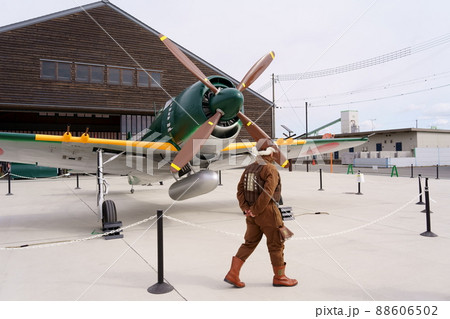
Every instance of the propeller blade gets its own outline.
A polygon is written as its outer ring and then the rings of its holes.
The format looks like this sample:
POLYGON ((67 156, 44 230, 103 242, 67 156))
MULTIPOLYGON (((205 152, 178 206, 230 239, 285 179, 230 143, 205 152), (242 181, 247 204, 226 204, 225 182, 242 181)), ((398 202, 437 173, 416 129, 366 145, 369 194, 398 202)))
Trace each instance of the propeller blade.
POLYGON ((242 122, 247 131, 257 143, 262 143, 261 148, 265 148, 269 146, 274 148, 277 151, 274 156, 275 161, 282 167, 285 168, 289 167, 289 162, 279 148, 263 130, 240 111, 237 115, 242 122))
POLYGON ((216 94, 218 93, 218 89, 212 84, 198 67, 180 50, 178 46, 177 46, 166 36, 160 34, 159 37, 160 39, 165 45, 180 62, 195 76, 212 91, 216 94))
POLYGON ((171 165, 170 169, 172 173, 176 173, 182 169, 193 157, 200 149, 209 137, 217 124, 224 113, 218 109, 216 113, 198 128, 192 135, 185 143, 175 157, 171 165))
POLYGON ((250 70, 246 74, 241 82, 238 87, 238 90, 242 92, 243 91, 248 87, 261 75, 270 64, 275 57, 275 53, 272 51, 266 55, 256 62, 250 70))

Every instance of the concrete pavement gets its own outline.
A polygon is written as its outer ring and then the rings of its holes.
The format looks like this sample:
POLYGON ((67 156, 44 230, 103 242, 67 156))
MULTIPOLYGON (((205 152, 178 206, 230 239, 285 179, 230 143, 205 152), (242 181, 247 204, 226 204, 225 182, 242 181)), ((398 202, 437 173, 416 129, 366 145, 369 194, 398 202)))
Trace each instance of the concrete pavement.
POLYGON ((74 300, 223 301, 265 301, 337 301, 450 300, 450 253, 450 179, 430 179, 432 231, 439 236, 434 238, 420 236, 426 229, 424 206, 414 204, 418 201, 418 178, 365 175, 365 181, 361 186, 362 195, 356 195, 357 184, 355 175, 323 173, 323 191, 319 191, 319 174, 315 172, 281 171, 285 206, 291 206, 297 219, 285 223, 296 235, 285 244, 286 274, 299 280, 299 285, 291 288, 275 288, 271 283, 273 275, 264 239, 243 267, 240 278, 247 284, 244 289, 236 289, 222 281, 242 240, 246 223, 235 199, 235 189, 242 170, 222 171, 222 185, 209 194, 181 202, 173 202, 166 193, 170 184, 139 187, 131 195, 125 177, 109 177, 110 191, 108 198, 115 201, 120 219, 125 227, 155 215, 157 209, 164 209, 167 216, 164 220, 165 280, 175 288, 171 293, 157 295, 148 293, 147 288, 157 282, 156 219, 125 230, 123 239, 106 240, 102 238, 66 244, 73 240, 86 238, 100 231, 101 225, 96 214, 96 186, 94 177, 81 177, 81 190, 77 190, 75 177, 49 180, 13 181, 12 196, 7 196, 7 181, 0 181, 0 216, 0 300, 74 300), (34 244, 36 248, 8 250, 3 248, 34 244), (63 241, 54 246, 38 245, 63 241))

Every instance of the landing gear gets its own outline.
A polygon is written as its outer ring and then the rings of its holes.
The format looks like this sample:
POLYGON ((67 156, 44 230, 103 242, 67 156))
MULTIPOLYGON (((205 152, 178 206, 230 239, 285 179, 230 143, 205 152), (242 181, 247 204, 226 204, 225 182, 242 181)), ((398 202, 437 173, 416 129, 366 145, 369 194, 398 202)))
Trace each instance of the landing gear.
POLYGON ((105 224, 117 223, 117 213, 115 203, 111 200, 105 200, 102 205, 102 227, 104 231, 105 227, 105 224))
MULTIPOLYGON (((110 232, 114 230, 118 229, 122 227, 122 222, 117 220, 117 212, 115 204, 112 200, 105 200, 105 197, 108 193, 109 189, 109 185, 104 177, 103 172, 103 165, 102 150, 97 150, 97 183, 98 187, 97 202, 99 213, 102 219, 102 228, 104 232, 110 232)), ((122 238, 124 237, 119 232, 114 232, 103 237, 106 239, 122 238)))

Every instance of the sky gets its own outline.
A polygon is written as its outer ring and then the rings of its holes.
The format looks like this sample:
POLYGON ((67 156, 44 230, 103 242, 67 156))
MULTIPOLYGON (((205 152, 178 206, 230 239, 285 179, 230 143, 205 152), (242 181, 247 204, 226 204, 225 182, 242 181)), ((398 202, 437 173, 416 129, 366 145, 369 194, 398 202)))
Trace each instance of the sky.
MULTIPOLYGON (((305 102, 308 102, 308 129, 314 129, 339 118, 341 111, 352 110, 358 111, 360 131, 367 131, 406 128, 427 128, 450 129, 450 38, 442 38, 450 32, 450 2, 446 0, 291 0, 270 1, 262 0, 230 0, 226 1, 194 0, 177 1, 173 0, 113 0, 112 3, 236 79, 241 80, 253 64, 261 57, 273 49, 276 59, 251 87, 270 100, 275 99, 276 108, 276 137, 282 137, 286 132, 281 125, 285 125, 297 134, 304 134, 306 127, 305 102), (345 71, 344 65, 350 65, 346 72, 309 79, 299 79, 299 74, 333 68, 345 71), (409 54, 400 58, 388 54, 410 47, 409 54), (358 61, 371 61, 374 65, 361 68, 355 66, 358 61), (273 89, 269 84, 273 73, 277 79, 273 89), (286 80, 288 74, 296 74, 296 80, 286 80), (440 44, 431 40, 441 38, 440 44), (382 61, 376 57, 388 58, 382 61)), ((94 2, 78 0, 0 0, 0 26, 6 25, 94 2)), ((319 133, 340 133, 340 124, 335 124, 319 133)), ((267 111, 262 104, 261 112, 267 111)))

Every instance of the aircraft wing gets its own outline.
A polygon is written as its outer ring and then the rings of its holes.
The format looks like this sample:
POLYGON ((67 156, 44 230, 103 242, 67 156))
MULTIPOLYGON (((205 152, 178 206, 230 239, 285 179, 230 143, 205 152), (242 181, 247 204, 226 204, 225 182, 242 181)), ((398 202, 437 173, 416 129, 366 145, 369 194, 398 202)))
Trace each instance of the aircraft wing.
MULTIPOLYGON (((287 140, 281 139, 277 140, 276 143, 285 155, 287 159, 296 159, 314 155, 326 154, 355 147, 365 143, 368 141, 368 137, 364 137, 360 138, 341 138, 319 139, 298 140, 288 139, 287 140)), ((257 144, 254 142, 248 142, 246 143, 235 143, 231 144, 220 153, 220 158, 210 162, 209 169, 214 170, 221 170, 245 166, 251 163, 255 159, 251 154, 252 148, 257 144)))
MULTIPOLYGON (((96 151, 101 148, 104 152, 104 162, 117 155, 114 160, 105 164, 103 172, 111 174, 132 176, 134 184, 158 181, 171 178, 169 167, 171 161, 179 151, 173 144, 166 142, 129 141, 91 138, 87 135, 79 137, 72 137, 69 132, 61 136, 34 134, 6 133, 0 133, 0 161, 25 163, 43 166, 70 169, 76 172, 87 173, 95 173, 97 169, 97 158, 96 151)), ((368 137, 356 138, 310 139, 306 140, 280 139, 275 142, 288 159, 293 159, 333 152, 358 146, 368 141, 368 137)), ((254 160, 250 150, 257 144, 253 142, 233 143, 221 151, 218 157, 210 160, 209 170, 223 170, 246 166, 254 160)))
POLYGON ((136 177, 147 176, 146 182, 159 181, 171 177, 170 172, 167 165, 178 151, 173 144, 166 142, 155 142, 131 141, 91 138, 86 134, 80 137, 72 137, 69 132, 61 136, 33 134, 5 133, 0 133, 0 161, 34 164, 41 166, 63 168, 85 173, 95 173, 97 169, 97 150, 101 148, 104 152, 103 158, 105 162, 114 156, 118 155, 116 159, 104 165, 104 173, 123 175, 130 175, 136 177))

